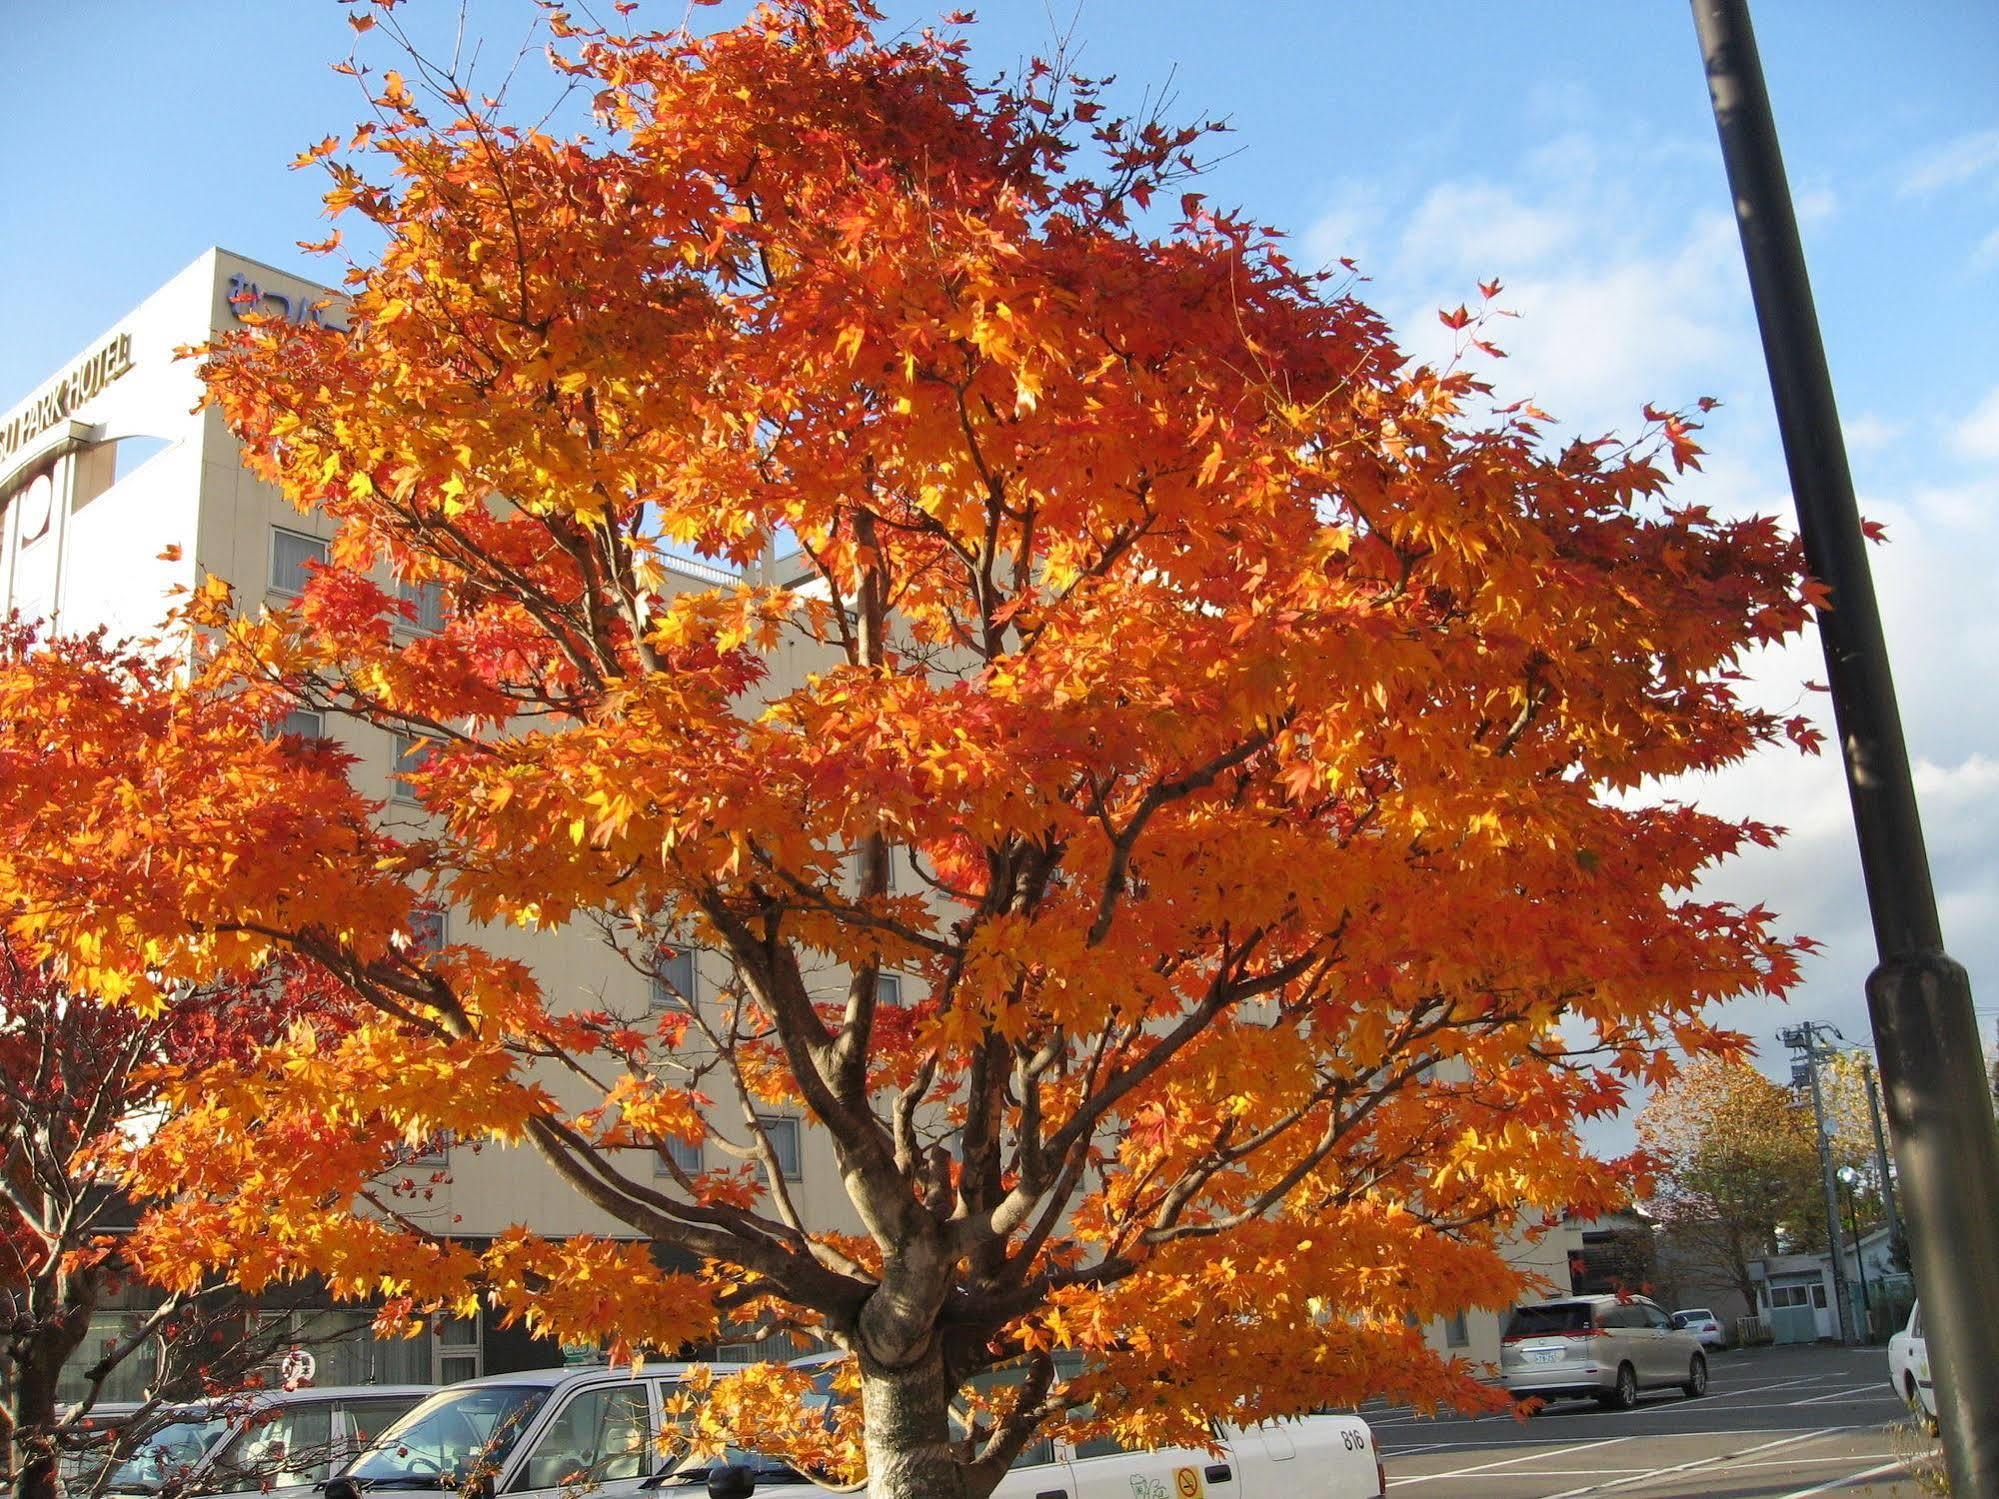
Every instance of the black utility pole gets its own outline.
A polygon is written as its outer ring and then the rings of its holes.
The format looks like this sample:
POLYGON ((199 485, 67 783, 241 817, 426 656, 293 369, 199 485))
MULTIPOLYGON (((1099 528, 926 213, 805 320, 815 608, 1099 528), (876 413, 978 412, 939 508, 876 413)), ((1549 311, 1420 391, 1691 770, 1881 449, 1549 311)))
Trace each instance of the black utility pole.
POLYGON ((1903 736, 1835 404, 1784 168, 1745 0, 1691 0, 1760 328, 1808 566, 1830 589, 1833 607, 1818 619, 1879 957, 1866 987, 1932 1365, 1952 1490, 1961 1499, 1999 1499, 1999 1144, 1966 972, 1944 950, 1903 736))
POLYGON ((1890 1242, 1895 1253, 1906 1255, 1908 1246, 1897 1205, 1894 1182, 1883 1127, 1879 1094, 1873 1059, 1867 1053, 1861 1052, 1863 1074, 1867 1092, 1870 1120, 1890 1242))

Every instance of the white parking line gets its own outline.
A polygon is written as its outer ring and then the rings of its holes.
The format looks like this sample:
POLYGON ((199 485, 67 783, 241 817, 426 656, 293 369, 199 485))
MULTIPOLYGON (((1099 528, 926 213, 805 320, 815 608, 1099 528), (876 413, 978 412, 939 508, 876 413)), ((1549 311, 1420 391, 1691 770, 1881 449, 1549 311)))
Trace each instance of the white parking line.
POLYGON ((1845 1427, 1827 1427, 1782 1438, 1733 1453, 1720 1454, 1680 1464, 1655 1468, 1604 1483, 1584 1486, 1560 1491, 1543 1499, 1578 1499, 1582 1496, 1606 1492, 1629 1485, 1705 1467, 1724 1465, 1739 1458, 1850 1429, 1845 1427))
POLYGON ((1395 1487, 1471 1475, 1540 1458, 1550 1458, 1568 1453, 1596 1449, 1631 1440, 1628 1435, 1574 1444, 1570 1446, 1520 1455, 1514 1458, 1495 1461, 1444 1472, 1391 1479, 1388 1486, 1395 1487))
MULTIPOLYGON (((1875 1381, 1864 1384, 1854 1384, 1841 1389, 1795 1401, 1788 1403, 1792 1405, 1807 1405, 1829 1401, 1850 1396, 1864 1389, 1872 1393, 1875 1381)), ((1880 1382, 1882 1398, 1890 1398, 1893 1394, 1892 1388, 1885 1385, 1885 1382, 1880 1382)))
MULTIPOLYGON (((1427 1443, 1411 1447, 1396 1447, 1386 1443, 1379 1444, 1384 1457, 1399 1457, 1454 1448, 1473 1448, 1482 1450, 1505 1446, 1544 1447, 1555 1437, 1523 1437, 1509 1438, 1475 1438, 1427 1443)), ((1641 1434, 1644 1440, 1671 1440, 1677 1442, 1704 1440, 1720 1441, 1748 1436, 1769 1434, 1772 1428, 1754 1429, 1733 1428, 1729 1429, 1697 1429, 1641 1434)), ((1601 1439, 1606 1441, 1635 1439, 1631 1433, 1624 1436, 1601 1439)), ((1783 1427, 1773 1429, 1782 1432, 1801 1432, 1802 1428, 1783 1427)))
MULTIPOLYGON (((1359 1407, 1359 1412, 1374 1430, 1407 1426, 1434 1426, 1440 1423, 1456 1424, 1467 1419, 1494 1419, 1490 1417, 1470 1418, 1426 1416, 1401 1408, 1369 1403, 1359 1407), (1369 1410, 1395 1411, 1394 1414, 1372 1415, 1369 1410)), ((1718 1379, 1710 1385, 1709 1398, 1720 1396, 1732 1402, 1735 1397, 1752 1393, 1763 1393, 1819 1384, 1831 1379, 1847 1377, 1837 1372, 1823 1372, 1791 1377, 1779 1381, 1736 1387, 1718 1379)), ((1594 1412, 1578 1408, 1568 1409, 1551 1407, 1544 1410, 1539 1419, 1589 1415, 1594 1412)), ((1655 1402, 1638 1408, 1645 1411, 1669 1411, 1681 1408, 1678 1402, 1655 1402)))
POLYGON ((1806 1499, 1857 1483, 1882 1476, 1905 1467, 1904 1461, 1899 1458, 1875 1467, 1845 1475, 1809 1488, 1793 1491, 1778 1498, 1780 1499, 1806 1499))

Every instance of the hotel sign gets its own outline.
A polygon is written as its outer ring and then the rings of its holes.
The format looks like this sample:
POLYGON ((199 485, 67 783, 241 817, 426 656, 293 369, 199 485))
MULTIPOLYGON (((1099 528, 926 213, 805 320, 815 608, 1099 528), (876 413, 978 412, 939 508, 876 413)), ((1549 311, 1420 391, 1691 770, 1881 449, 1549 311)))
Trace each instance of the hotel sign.
POLYGON ((240 272, 230 277, 227 301, 233 318, 240 322, 252 314, 272 315, 291 323, 320 325, 344 331, 344 324, 329 320, 325 314, 330 310, 325 296, 316 297, 310 294, 289 295, 265 287, 240 272))
POLYGON ((0 464, 4 462, 46 430, 64 420, 133 367, 130 333, 117 333, 27 401, 0 428, 0 464))

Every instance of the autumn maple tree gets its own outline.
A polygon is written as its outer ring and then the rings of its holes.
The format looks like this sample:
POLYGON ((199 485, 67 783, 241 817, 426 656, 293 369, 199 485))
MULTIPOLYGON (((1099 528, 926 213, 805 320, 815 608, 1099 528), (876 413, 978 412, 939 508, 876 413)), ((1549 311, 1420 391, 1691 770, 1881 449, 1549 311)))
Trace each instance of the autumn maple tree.
POLYGON ((1757 1281, 1751 1274, 1750 1263, 1779 1251, 1782 1242, 1822 1248, 1826 1230, 1815 1129, 1810 1109, 1794 1094, 1742 1059, 1708 1055, 1692 1061, 1648 1102, 1638 1121, 1638 1144, 1657 1161, 1651 1209, 1680 1247, 1680 1255, 1724 1276, 1751 1309, 1757 1305, 1757 1281))
MULTIPOLYGON (((1778 525, 1667 500, 1667 473, 1696 457, 1690 417, 1651 411, 1638 439, 1554 443, 1542 412, 1497 402, 1467 364, 1416 365, 1344 280, 1293 266, 1275 235, 1181 191, 1204 131, 1112 117, 1097 85, 1046 66, 984 86, 956 34, 877 39, 863 0, 785 0, 713 33, 610 35, 552 16, 555 65, 595 101, 588 136, 553 138, 426 61, 368 79, 377 119, 312 151, 381 251, 346 271, 345 328, 276 322, 225 335, 205 355, 209 389, 259 475, 336 528, 331 560, 290 609, 242 612, 214 578, 184 603, 185 676, 106 685, 29 658, 1 677, 0 878, 15 931, 77 986, 130 1004, 288 952, 335 976, 363 1011, 346 1035, 281 1038, 177 1104, 147 1167, 179 1199, 148 1236, 190 1275, 224 1268, 250 1289, 303 1273, 416 1310, 485 1301, 547 1334, 669 1349, 728 1327, 794 1328, 849 1350, 865 1454, 816 1453, 891 1496, 978 1496, 1050 1424, 1152 1444, 1370 1396, 1489 1407, 1496 1397, 1405 1322, 1517 1296, 1507 1245, 1549 1215, 1619 1201, 1621 1175, 1579 1148, 1575 1127, 1688 1053, 1734 1047, 1702 1017, 1716 1001, 1791 985, 1797 949, 1766 913, 1688 894, 1705 869, 1771 829, 1717 818, 1646 788, 1799 732, 1738 695, 1744 653, 1797 629, 1812 599, 1778 525), (398 1146, 437 1132, 529 1144, 625 1237, 506 1235, 477 1247, 426 1234, 366 1193, 398 1146), (574 1010, 477 936, 500 926, 592 931, 643 976, 687 943, 727 960, 730 985, 650 1013, 574 1010), (298 705, 422 739, 420 830, 387 828, 335 746, 271 732, 298 705), (773 1104, 798 1109, 829 1142, 859 1234, 806 1217, 758 1120, 773 1104), (436 954, 409 938, 416 911, 445 902, 466 918, 436 954), (738 585, 691 587, 665 560, 691 551, 742 570, 738 585), (398 587, 439 590, 443 627, 410 638, 398 587), (707 1138, 737 1152, 691 1176, 667 1146, 707 1138)), ((716 1387, 774 1446, 809 1447, 818 1429, 782 1406, 804 1376, 763 1369, 716 1387)))

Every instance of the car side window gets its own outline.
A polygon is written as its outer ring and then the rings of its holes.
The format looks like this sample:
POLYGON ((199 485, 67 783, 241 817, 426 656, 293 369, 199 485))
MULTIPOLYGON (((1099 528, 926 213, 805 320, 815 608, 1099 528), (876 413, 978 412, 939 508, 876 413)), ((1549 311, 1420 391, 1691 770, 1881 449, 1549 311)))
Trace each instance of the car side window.
POLYGON ((1055 1460, 1052 1438, 1042 1437, 1029 1443, 1011 1462, 1010 1469, 1015 1470, 1052 1464, 1055 1460))
POLYGON ((218 1467, 230 1475, 230 1482, 253 1488, 309 1483, 325 1479, 330 1472, 332 1452, 331 1404, 321 1401, 289 1403, 268 1414, 251 1415, 245 1428, 218 1462, 218 1467))
POLYGON ((650 1475, 652 1460, 647 1390, 641 1383, 583 1390, 572 1397, 538 1441, 515 1486, 515 1491, 585 1486, 650 1475))
POLYGON ((1657 1306, 1649 1304, 1643 1307, 1644 1314, 1649 1325, 1654 1329, 1671 1330, 1675 1324, 1657 1306))

